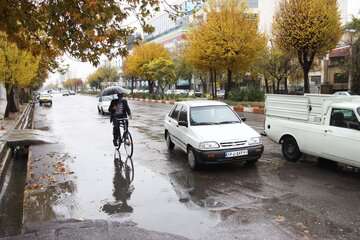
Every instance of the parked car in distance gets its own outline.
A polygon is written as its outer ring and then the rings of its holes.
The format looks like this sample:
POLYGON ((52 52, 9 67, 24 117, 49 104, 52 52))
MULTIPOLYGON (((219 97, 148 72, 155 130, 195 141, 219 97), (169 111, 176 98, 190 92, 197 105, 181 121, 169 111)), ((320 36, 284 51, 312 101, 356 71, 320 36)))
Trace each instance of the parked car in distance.
POLYGON ((197 90, 194 92, 194 96, 197 97, 202 97, 202 95, 203 95, 201 91, 197 90))
POLYGON ((186 101, 176 103, 169 113, 165 118, 164 125, 164 132, 167 146, 169 150, 173 149, 175 145, 187 153, 187 158, 190 168, 195 169, 204 164, 219 164, 235 162, 244 162, 247 164, 255 164, 262 155, 264 149, 260 135, 254 130, 243 122, 237 114, 226 104, 222 102, 205 100, 207 101, 186 101))
POLYGON ((38 98, 39 104, 40 106, 45 105, 49 105, 51 108, 52 104, 52 98, 51 94, 50 94, 46 92, 44 93, 40 93, 39 97, 38 98))
POLYGON ((75 91, 71 90, 69 91, 69 95, 76 95, 75 91))
POLYGON ((265 104, 266 112, 265 131, 268 137, 274 141, 282 145, 282 152, 286 160, 294 162, 298 161, 303 153, 306 154, 358 167, 360 167, 360 150, 359 146, 360 140, 360 97, 349 96, 315 95, 310 95, 301 96, 277 95, 267 95, 265 104))
POLYGON ((71 93, 67 90, 65 90, 62 92, 62 96, 69 96, 70 94, 71 93))
POLYGON ((347 91, 340 91, 336 92, 332 95, 339 96, 352 96, 353 94, 351 92, 347 91))
POLYGON ((224 98, 225 94, 225 90, 218 90, 217 93, 217 97, 222 98, 224 98))
POLYGON ((110 96, 100 96, 99 99, 97 106, 98 112, 103 115, 108 114, 110 114, 109 113, 108 109, 112 100, 117 98, 116 95, 112 95, 110 96))

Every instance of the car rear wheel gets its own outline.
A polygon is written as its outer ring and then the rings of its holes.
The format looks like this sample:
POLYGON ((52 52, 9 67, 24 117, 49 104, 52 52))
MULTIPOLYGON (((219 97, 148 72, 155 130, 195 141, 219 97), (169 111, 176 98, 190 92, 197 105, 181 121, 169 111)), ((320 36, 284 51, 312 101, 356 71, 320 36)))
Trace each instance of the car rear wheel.
POLYGON ((282 142, 282 152, 286 160, 292 162, 297 162, 300 158, 302 155, 302 154, 295 139, 294 138, 289 136, 289 137, 284 138, 282 142))
POLYGON ((173 150, 175 146, 173 142, 171 140, 170 134, 168 133, 166 133, 166 141, 167 147, 169 150, 173 150))
POLYGON ((187 155, 188 159, 188 163, 191 169, 194 170, 198 170, 200 166, 200 165, 196 157, 196 155, 194 151, 190 146, 188 149, 187 155))

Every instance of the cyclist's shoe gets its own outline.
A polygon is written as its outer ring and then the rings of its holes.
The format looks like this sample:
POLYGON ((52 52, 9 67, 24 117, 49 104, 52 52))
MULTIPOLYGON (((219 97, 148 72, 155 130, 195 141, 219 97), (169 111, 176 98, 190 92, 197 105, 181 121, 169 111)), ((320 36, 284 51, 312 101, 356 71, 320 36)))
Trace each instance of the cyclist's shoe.
POLYGON ((118 143, 116 139, 113 140, 113 144, 116 148, 118 145, 118 143))
POLYGON ((130 144, 130 140, 126 139, 124 143, 124 144, 129 146, 130 144))

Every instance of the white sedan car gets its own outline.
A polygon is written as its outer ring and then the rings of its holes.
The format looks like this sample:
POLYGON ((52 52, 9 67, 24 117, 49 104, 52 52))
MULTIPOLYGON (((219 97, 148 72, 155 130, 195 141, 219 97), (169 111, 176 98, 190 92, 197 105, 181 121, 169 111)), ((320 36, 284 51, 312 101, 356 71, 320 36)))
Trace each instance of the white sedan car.
POLYGON ((165 118, 165 137, 168 149, 172 150, 175 145, 187 153, 188 163, 192 169, 196 169, 203 164, 214 164, 234 162, 245 162, 248 164, 255 164, 262 154, 264 149, 261 139, 261 136, 254 130, 243 122, 239 116, 226 103, 215 101, 186 101, 176 103, 169 113, 165 118))
POLYGON ((112 100, 118 97, 115 96, 117 95, 112 95, 110 96, 100 96, 99 99, 97 106, 98 112, 103 115, 108 114, 109 114, 108 109, 112 100))

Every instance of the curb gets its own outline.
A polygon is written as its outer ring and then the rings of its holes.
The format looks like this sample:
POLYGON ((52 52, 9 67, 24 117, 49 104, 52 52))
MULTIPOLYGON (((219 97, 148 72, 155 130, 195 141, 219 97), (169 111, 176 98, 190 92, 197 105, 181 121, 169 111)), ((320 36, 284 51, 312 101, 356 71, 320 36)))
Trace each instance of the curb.
MULTIPOLYGON (((265 112, 264 107, 258 106, 249 107, 241 105, 234 106, 234 108, 235 112, 244 112, 253 113, 264 114, 265 112)), ((149 99, 135 98, 129 97, 131 98, 127 98, 127 99, 135 101, 148 102, 155 103, 170 104, 172 105, 177 101, 173 100, 159 100, 149 99)))
POLYGON ((237 112, 244 112, 253 113, 264 114, 265 112, 264 108, 259 106, 249 107, 248 107, 241 105, 236 105, 238 106, 234 106, 234 110, 237 112))
POLYGON ((161 100, 149 99, 137 98, 133 98, 131 97, 126 99, 136 101, 146 102, 155 103, 168 104, 173 105, 175 102, 175 100, 161 100))

